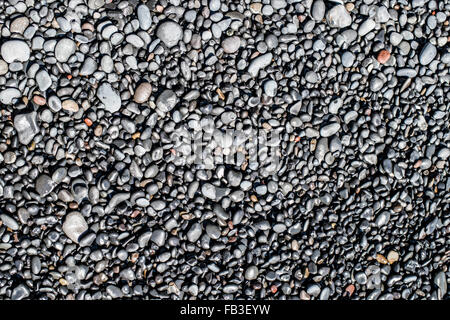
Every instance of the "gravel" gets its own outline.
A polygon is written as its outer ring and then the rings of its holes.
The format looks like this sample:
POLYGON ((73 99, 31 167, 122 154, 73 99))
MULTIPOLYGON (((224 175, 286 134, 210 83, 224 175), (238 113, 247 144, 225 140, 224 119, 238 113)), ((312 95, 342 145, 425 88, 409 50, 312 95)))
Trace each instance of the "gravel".
POLYGON ((234 0, 14 1, 1 1, 2 40, 0 48, 0 299, 62 300, 155 299, 186 300, 448 300, 450 227, 449 174, 450 142, 449 118, 450 96, 448 1, 414 1, 234 0))

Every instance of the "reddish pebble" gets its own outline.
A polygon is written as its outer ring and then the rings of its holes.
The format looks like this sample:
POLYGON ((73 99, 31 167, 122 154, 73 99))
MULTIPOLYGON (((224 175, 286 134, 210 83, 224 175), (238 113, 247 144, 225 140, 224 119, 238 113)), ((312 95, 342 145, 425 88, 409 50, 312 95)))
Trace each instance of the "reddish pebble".
POLYGON ((272 285, 270 289, 273 294, 275 294, 277 291, 277 286, 276 285, 272 285))
POLYGON ((390 56, 390 52, 387 50, 381 50, 378 55, 378 57, 377 59, 379 63, 383 64, 387 62, 389 60, 390 56))
POLYGON ((354 294, 355 286, 352 284, 351 284, 344 290, 350 295, 348 296, 352 296, 353 292, 354 294))
POLYGON ((46 104, 46 99, 40 96, 35 95, 33 98, 33 102, 38 105, 41 106, 46 104))
POLYGON ((85 118, 84 120, 85 124, 89 127, 92 126, 93 123, 92 120, 88 119, 90 118, 85 118))

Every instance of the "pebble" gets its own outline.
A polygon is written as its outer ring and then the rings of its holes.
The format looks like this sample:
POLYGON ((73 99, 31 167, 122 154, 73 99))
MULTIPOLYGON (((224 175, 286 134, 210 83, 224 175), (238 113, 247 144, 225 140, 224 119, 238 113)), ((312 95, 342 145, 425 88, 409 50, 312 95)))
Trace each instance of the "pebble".
POLYGON ((29 60, 31 51, 27 43, 21 40, 8 40, 1 45, 0 52, 3 60, 10 64, 16 61, 20 62, 24 62, 29 60))
POLYGON ((429 43, 427 43, 423 48, 419 56, 419 62, 423 65, 428 65, 433 61, 437 54, 437 50, 435 46, 433 44, 429 43))
POLYGON ((341 127, 339 123, 329 123, 321 128, 320 131, 320 135, 323 137, 329 137, 337 133, 341 128, 341 127))
POLYGON ((156 34, 159 39, 169 48, 171 48, 178 44, 178 43, 182 38, 183 34, 183 30, 182 29, 176 22, 172 21, 166 21, 161 24, 158 27, 156 34))
POLYGON ((73 242, 78 243, 79 237, 88 230, 88 225, 85 220, 81 213, 75 211, 70 213, 65 217, 65 219, 62 228, 63 231, 69 239, 71 239, 73 242))
POLYGON ((248 69, 248 71, 252 77, 256 77, 261 69, 263 69, 270 65, 273 56, 272 53, 267 53, 265 54, 257 57, 250 62, 248 69))
POLYGON ((231 54, 235 53, 239 50, 240 44, 240 38, 236 36, 231 36, 233 37, 228 37, 223 40, 221 44, 222 47, 225 53, 231 54))
POLYGON ((144 4, 142 4, 137 7, 137 16, 139 21, 139 25, 141 29, 146 31, 151 28, 152 23, 152 19, 149 7, 144 4))
POLYGON ((104 106, 107 111, 111 113, 117 112, 121 107, 122 102, 120 96, 116 90, 109 83, 105 82, 101 83, 103 84, 100 84, 97 90, 97 96, 104 106))
POLYGON ((313 3, 311 10, 311 14, 314 20, 318 21, 322 21, 325 15, 325 3, 321 0, 315 0, 313 3))
POLYGON ((352 18, 348 11, 346 9, 344 5, 342 5, 338 4, 327 11, 326 15, 326 19, 331 28, 344 28, 350 26, 352 23, 352 18))
POLYGON ((75 53, 76 49, 76 43, 72 40, 67 38, 63 38, 58 41, 58 42, 55 47, 55 58, 60 62, 67 62, 70 57, 75 53))
POLYGON ((29 113, 24 113, 16 115, 14 119, 14 127, 17 132, 20 143, 27 145, 32 141, 34 137, 39 131, 38 118, 37 113, 34 111, 29 113))
POLYGON ((348 68, 352 66, 354 62, 355 58, 355 57, 351 52, 347 51, 343 53, 341 59, 342 59, 342 63, 344 67, 348 68))
POLYGON ((134 101, 137 103, 144 103, 148 102, 152 92, 152 88, 151 84, 147 82, 142 82, 136 89, 134 95, 134 101))

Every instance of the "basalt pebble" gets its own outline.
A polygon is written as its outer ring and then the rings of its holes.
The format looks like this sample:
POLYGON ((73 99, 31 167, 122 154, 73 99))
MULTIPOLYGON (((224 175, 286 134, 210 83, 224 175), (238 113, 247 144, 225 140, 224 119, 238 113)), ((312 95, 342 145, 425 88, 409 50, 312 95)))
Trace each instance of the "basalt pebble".
POLYGON ((446 1, 350 1, 298 0, 230 1, 209 0, 131 1, 13 1, 3 1, 0 10, 2 39, 0 53, 0 298, 44 300, 156 299, 179 300, 448 300, 449 163, 449 65, 446 1))

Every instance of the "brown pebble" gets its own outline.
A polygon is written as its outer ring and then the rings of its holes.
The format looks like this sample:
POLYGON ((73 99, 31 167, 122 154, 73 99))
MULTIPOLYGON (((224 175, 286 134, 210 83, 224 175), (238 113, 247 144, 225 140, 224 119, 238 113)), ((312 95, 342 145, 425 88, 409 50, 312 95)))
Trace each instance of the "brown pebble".
POLYGON ((350 284, 350 286, 349 284, 345 290, 348 294, 349 296, 353 296, 351 295, 353 294, 355 290, 355 286, 352 284, 350 284))
POLYGON ((101 125, 98 125, 94 130, 94 135, 97 136, 97 137, 102 135, 103 129, 101 125))
POLYGON ((78 104, 73 100, 66 100, 62 102, 62 108, 65 110, 72 112, 78 112, 79 108, 78 104))
POLYGON ((388 264, 388 260, 382 255, 381 254, 377 254, 376 259, 379 263, 384 264, 388 264))
POLYGON ((134 96, 134 101, 137 103, 146 103, 149 99, 152 92, 152 86, 150 83, 146 82, 142 83, 136 88, 136 90, 134 96))
POLYGON ((378 55, 377 60, 380 64, 384 64, 385 63, 389 60, 390 56, 390 52, 387 50, 381 50, 378 55))
POLYGON ((38 105, 41 106, 46 104, 46 99, 43 97, 36 95, 33 98, 33 102, 38 105))

